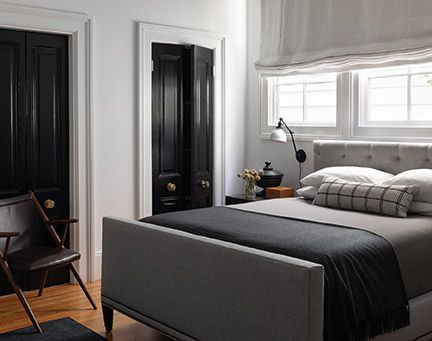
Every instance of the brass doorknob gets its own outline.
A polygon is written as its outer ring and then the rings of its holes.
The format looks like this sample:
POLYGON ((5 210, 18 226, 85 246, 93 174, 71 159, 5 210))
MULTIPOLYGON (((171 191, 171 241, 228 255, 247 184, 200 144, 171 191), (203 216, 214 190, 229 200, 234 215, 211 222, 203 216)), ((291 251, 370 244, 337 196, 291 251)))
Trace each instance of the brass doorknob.
POLYGON ((210 182, 205 180, 201 180, 200 183, 201 187, 204 189, 209 188, 210 186, 210 182))
POLYGON ((56 202, 50 199, 46 199, 48 200, 45 200, 44 204, 45 208, 50 209, 54 208, 56 203, 54 203, 56 202))
POLYGON ((175 184, 170 182, 171 183, 168 183, 166 187, 168 191, 172 192, 176 190, 176 186, 175 184))

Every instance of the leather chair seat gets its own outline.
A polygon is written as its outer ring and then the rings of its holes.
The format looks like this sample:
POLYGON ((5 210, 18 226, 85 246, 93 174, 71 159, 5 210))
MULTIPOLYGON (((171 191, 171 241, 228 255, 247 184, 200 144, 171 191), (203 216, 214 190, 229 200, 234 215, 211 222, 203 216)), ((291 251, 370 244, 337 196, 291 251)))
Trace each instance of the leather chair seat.
POLYGON ((80 254, 72 250, 55 247, 33 247, 21 250, 10 253, 7 257, 7 261, 13 272, 20 273, 49 270, 54 268, 61 267, 80 259, 80 254))

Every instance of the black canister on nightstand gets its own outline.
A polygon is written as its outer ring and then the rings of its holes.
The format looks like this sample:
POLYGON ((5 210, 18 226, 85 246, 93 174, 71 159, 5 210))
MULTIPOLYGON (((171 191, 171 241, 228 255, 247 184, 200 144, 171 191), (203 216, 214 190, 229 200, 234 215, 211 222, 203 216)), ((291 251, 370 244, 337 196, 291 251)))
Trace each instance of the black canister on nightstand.
POLYGON ((266 163, 265 161, 265 167, 263 167, 260 171, 260 180, 255 183, 260 187, 264 189, 256 194, 260 196, 265 196, 265 188, 270 187, 276 187, 280 185, 282 181, 284 174, 276 170, 275 171, 271 165, 271 162, 267 161, 266 163))

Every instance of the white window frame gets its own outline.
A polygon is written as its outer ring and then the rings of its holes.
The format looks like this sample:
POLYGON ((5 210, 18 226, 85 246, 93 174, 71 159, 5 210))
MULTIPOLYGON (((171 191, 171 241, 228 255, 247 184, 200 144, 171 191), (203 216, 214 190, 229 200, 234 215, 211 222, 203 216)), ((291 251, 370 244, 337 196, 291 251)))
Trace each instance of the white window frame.
MULTIPOLYGON (((286 119, 285 118, 285 122, 289 125, 303 127, 336 127, 336 122, 334 123, 322 121, 323 122, 305 122, 304 119, 308 116, 307 109, 307 86, 310 84, 316 84, 320 82, 301 82, 289 84, 290 85, 300 85, 304 88, 302 89, 303 95, 303 101, 302 105, 303 109, 302 113, 303 117, 303 121, 300 123, 293 122, 286 119)), ((268 95, 272 102, 270 105, 271 110, 268 112, 269 117, 269 121, 277 125, 280 116, 279 113, 279 96, 280 92, 274 90, 281 85, 276 83, 275 77, 267 78, 269 95, 268 95)), ((336 93, 338 90, 338 79, 336 79, 336 93)), ((336 111, 338 107, 336 102, 336 111)))
POLYGON ((392 121, 388 122, 384 121, 369 121, 366 119, 368 114, 368 106, 367 84, 361 77, 360 72, 351 72, 352 78, 351 86, 352 90, 351 103, 352 101, 351 114, 351 120, 352 124, 350 130, 349 139, 365 140, 404 141, 423 141, 428 142, 432 141, 432 121, 392 121))
POLYGON ((360 127, 381 127, 386 128, 395 127, 404 128, 408 127, 415 128, 432 128, 432 120, 426 121, 414 121, 410 120, 411 116, 411 95, 412 91, 411 86, 411 77, 425 72, 412 72, 408 66, 408 73, 402 71, 400 74, 396 74, 386 77, 401 76, 408 76, 407 89, 407 120, 397 121, 370 121, 370 101, 368 81, 369 78, 366 73, 356 72, 358 74, 357 78, 359 83, 359 109, 360 127))
MULTIPOLYGON (((339 139, 345 137, 348 130, 348 125, 343 122, 343 113, 347 112, 349 103, 341 99, 349 97, 349 73, 337 74, 337 93, 336 104, 337 108, 336 115, 336 124, 328 123, 287 123, 291 129, 295 132, 296 139, 301 140, 311 140, 319 138, 339 139)), ((272 130, 275 128, 279 119, 276 108, 274 89, 271 85, 272 77, 283 76, 278 74, 259 73, 260 100, 260 135, 261 139, 268 139, 272 130)))
MULTIPOLYGON (((315 139, 336 139, 359 140, 404 141, 415 141, 432 142, 432 122, 411 121, 409 126, 404 120, 400 124, 389 122, 365 122, 363 113, 366 109, 368 100, 365 96, 365 91, 361 87, 360 73, 356 71, 351 72, 338 73, 337 86, 337 103, 336 126, 293 124, 289 125, 295 133, 296 139, 300 141, 311 141, 315 139)), ((260 106, 260 138, 268 141, 271 131, 275 128, 274 117, 272 117, 274 107, 272 89, 269 85, 268 77, 283 76, 282 74, 260 72, 258 75, 259 80, 260 106)))

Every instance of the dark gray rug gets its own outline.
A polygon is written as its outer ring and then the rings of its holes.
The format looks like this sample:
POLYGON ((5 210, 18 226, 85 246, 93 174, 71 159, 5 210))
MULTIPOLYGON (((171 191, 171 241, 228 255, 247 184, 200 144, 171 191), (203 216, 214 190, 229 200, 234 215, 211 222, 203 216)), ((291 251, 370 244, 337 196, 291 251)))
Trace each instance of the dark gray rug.
POLYGON ((44 334, 37 334, 32 326, 25 328, 2 334, 0 334, 0 340, 3 341, 48 341, 65 340, 96 341, 106 340, 106 339, 87 328, 75 321, 69 318, 65 318, 63 319, 55 320, 40 324, 44 334))

